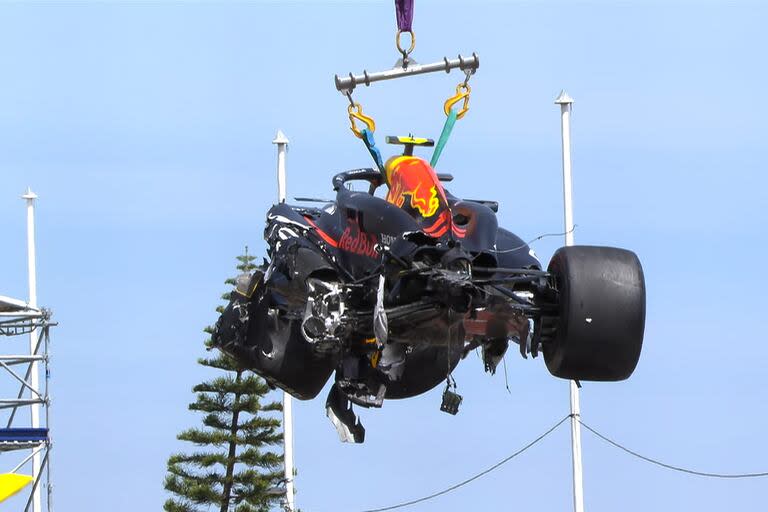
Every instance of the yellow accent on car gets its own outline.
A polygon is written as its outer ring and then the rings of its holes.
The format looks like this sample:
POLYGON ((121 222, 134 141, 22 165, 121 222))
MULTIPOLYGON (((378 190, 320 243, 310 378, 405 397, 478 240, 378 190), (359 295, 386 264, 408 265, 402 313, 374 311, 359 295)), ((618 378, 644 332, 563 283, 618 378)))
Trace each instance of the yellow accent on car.
POLYGON ((430 218, 436 213, 439 207, 439 200, 437 197, 437 191, 435 186, 431 187, 429 191, 429 198, 427 201, 417 196, 417 193, 422 184, 419 184, 416 189, 408 193, 406 192, 402 195, 406 195, 410 196, 410 206, 418 211, 425 218, 430 218))
POLYGON ((396 155, 389 158, 385 163, 385 178, 387 183, 391 183, 391 173, 398 165, 404 161, 411 159, 416 159, 416 157, 403 155, 396 155))
POLYGON ((430 139, 426 138, 422 138, 405 136, 397 136, 397 142, 404 144, 408 144, 421 145, 430 143, 430 139))

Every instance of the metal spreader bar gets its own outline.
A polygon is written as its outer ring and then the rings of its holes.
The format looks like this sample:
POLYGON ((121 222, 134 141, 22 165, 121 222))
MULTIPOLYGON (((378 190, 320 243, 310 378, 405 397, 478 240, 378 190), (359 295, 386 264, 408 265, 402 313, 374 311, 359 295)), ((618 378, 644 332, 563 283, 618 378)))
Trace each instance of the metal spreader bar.
POLYGON ((351 92, 358 84, 364 84, 367 86, 374 82, 382 81, 404 77, 441 71, 448 73, 452 70, 457 68, 465 72, 474 73, 479 67, 479 56, 474 52, 471 56, 467 57, 459 55, 457 59, 449 59, 446 57, 441 61, 429 64, 422 65, 411 63, 406 67, 396 67, 392 69, 380 72, 368 73, 365 69, 361 75, 354 75, 350 72, 348 76, 341 77, 335 74, 336 89, 344 93, 351 92))

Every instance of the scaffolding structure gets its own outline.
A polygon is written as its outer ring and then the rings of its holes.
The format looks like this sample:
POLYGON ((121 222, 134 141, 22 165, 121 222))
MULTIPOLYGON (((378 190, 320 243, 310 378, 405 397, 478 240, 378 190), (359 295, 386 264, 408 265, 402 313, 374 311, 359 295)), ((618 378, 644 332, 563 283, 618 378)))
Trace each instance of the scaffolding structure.
POLYGON ((1 457, 0 476, 19 473, 31 475, 32 480, 20 493, 28 494, 23 512, 52 512, 51 450, 52 446, 50 431, 49 362, 50 328, 57 325, 51 318, 51 311, 37 306, 34 231, 34 201, 37 197, 29 189, 23 197, 27 202, 27 234, 29 293, 28 301, 0 295, 0 453, 1 457), (42 496, 43 490, 46 496, 44 509, 42 496))

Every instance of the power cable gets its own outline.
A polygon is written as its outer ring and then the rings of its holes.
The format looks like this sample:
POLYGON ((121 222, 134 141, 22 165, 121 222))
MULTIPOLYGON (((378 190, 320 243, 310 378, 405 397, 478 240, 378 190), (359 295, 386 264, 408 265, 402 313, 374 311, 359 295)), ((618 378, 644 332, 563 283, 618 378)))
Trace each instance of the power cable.
MULTIPOLYGON (((493 471, 529 449, 549 435, 573 415, 569 414, 560 420, 554 425, 535 439, 526 445, 487 469, 476 474, 469 478, 442 490, 420 498, 385 507, 365 510, 360 512, 384 512, 413 505, 430 500, 453 491, 468 484, 493 471)), ((617 448, 635 457, 658 466, 675 471, 703 477, 726 479, 734 479, 768 477, 768 472, 748 473, 737 473, 731 474, 703 472, 672 465, 640 454, 607 437, 585 423, 579 417, 578 421, 581 425, 595 436, 617 448)))
POLYGON ((416 499, 394 505, 381 508, 368 509, 361 512, 381 512, 393 510, 423 502, 437 497, 446 494, 463 486, 491 472, 524 452, 545 438, 572 416, 568 414, 553 426, 535 439, 523 447, 497 463, 483 471, 463 481, 438 492, 416 499))
POLYGON ((650 463, 672 470, 698 476, 714 478, 729 479, 753 478, 762 477, 768 477, 768 472, 731 474, 702 472, 668 464, 640 454, 616 442, 592 428, 579 419, 581 425, 597 437, 619 449, 633 456, 650 463))

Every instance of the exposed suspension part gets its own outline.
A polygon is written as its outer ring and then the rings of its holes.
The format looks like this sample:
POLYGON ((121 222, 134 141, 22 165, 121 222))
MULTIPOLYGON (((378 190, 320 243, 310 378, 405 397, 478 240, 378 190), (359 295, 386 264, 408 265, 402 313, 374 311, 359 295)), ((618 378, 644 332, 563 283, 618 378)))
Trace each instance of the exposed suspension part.
POLYGON ((301 326, 301 332, 305 339, 314 346, 317 351, 326 353, 339 351, 342 347, 342 339, 345 333, 345 313, 346 309, 345 300, 345 294, 342 286, 337 283, 329 282, 314 278, 310 278, 306 280, 308 292, 306 306, 301 326))

